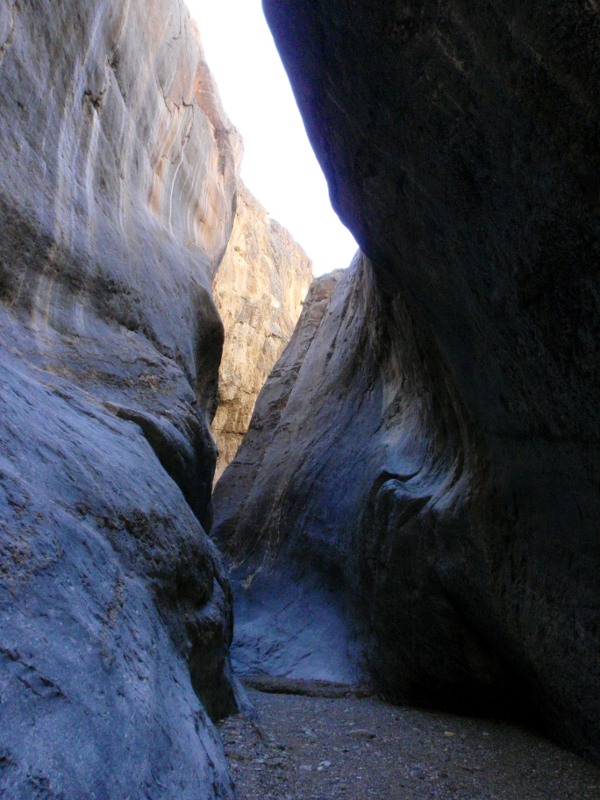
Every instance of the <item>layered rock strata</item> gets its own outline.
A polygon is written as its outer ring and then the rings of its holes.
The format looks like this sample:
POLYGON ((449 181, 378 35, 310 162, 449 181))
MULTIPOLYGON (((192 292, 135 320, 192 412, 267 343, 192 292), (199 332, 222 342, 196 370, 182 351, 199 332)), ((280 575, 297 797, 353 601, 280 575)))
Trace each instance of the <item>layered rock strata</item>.
MULTIPOLYGON (((591 4, 566 7, 558 2, 466 5, 457 1, 409 3, 265 0, 265 8, 337 209, 368 257, 338 288, 331 305, 332 323, 321 327, 308 354, 314 366, 287 403, 279 426, 254 447, 267 454, 236 492, 251 499, 239 510, 232 510, 233 495, 219 509, 221 536, 236 562, 239 580, 269 582, 264 595, 251 603, 257 627, 263 602, 273 605, 326 576, 334 602, 351 604, 364 631, 367 667, 388 697, 473 711, 520 709, 536 719, 552 737, 600 759, 599 589, 600 433, 597 399, 600 395, 600 293, 597 279, 600 230, 598 199, 597 9, 591 4), (272 463, 283 469, 282 452, 293 460, 272 489, 265 484, 262 464, 272 463), (241 542, 251 517, 256 521, 252 539, 241 542)), ((285 633, 288 640, 306 634, 296 617, 285 633)))
POLYGON ((215 405, 223 327, 211 298, 211 279, 225 249, 232 225, 239 142, 223 111, 185 7, 179 0, 0 3, 0 220, 0 358, 3 378, 0 392, 0 795, 9 798, 233 798, 222 749, 210 721, 236 704, 227 660, 232 618, 230 593, 219 555, 205 533, 211 521, 210 496, 216 452, 208 429, 215 405))
POLYGON ((219 402, 212 428, 219 451, 215 477, 216 481, 235 455, 248 428, 257 397, 270 372, 290 338, 301 311, 303 301, 312 279, 312 267, 310 259, 284 228, 270 217, 260 204, 241 183, 237 195, 236 217, 226 253, 218 269, 213 285, 214 299, 224 324, 225 338, 219 377, 219 402))

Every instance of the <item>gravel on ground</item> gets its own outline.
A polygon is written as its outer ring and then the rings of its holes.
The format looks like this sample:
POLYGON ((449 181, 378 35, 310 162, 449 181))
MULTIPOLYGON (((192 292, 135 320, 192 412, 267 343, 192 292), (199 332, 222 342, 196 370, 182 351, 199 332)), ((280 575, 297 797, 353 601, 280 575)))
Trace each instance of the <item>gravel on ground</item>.
POLYGON ((526 729, 505 722, 468 718, 389 705, 361 691, 328 690, 326 685, 286 686, 282 684, 246 689, 257 714, 255 720, 240 715, 224 720, 218 725, 240 800, 600 800, 600 769, 526 729))

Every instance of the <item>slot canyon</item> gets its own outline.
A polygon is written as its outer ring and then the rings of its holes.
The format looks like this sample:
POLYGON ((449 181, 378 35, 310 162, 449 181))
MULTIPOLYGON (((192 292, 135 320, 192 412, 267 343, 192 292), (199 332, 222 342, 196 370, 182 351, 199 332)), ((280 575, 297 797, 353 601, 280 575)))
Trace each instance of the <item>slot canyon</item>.
POLYGON ((600 798, 600 9, 594 1, 454 0, 263 0, 263 7, 336 210, 361 247, 348 269, 313 278, 309 256, 241 182, 243 142, 221 101, 194 22, 182 0, 0 0, 0 661, 0 797, 10 800, 357 800, 559 800, 600 798), (311 744, 315 733, 296 700, 311 691, 321 718, 364 697, 350 744, 330 751, 370 761, 389 789, 315 783, 335 768, 331 754, 293 768, 310 783, 243 791, 242 768, 227 750, 228 735, 254 749, 249 770, 257 781, 272 761, 283 775, 296 739, 273 745, 258 726, 275 712, 311 744), (419 731, 426 721, 438 732, 446 765, 451 742, 488 735, 489 720, 518 726, 511 735, 541 759, 521 787, 457 788, 442 767, 428 768, 419 731), (379 757, 378 744, 399 720, 408 727, 379 757), (255 690, 262 680, 279 699, 266 707, 255 690), (559 763, 564 789, 551 788, 550 765, 559 763), (402 762, 406 784, 391 785, 402 762))

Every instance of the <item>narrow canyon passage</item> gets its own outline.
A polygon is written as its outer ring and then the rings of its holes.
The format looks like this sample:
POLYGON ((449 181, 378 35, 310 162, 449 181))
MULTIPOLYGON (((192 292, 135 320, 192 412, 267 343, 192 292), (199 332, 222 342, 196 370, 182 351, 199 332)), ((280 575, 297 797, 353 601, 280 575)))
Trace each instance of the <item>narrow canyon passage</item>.
POLYGON ((592 0, 488 0, 263 0, 263 7, 337 213, 361 247, 349 268, 312 280, 307 256, 245 188, 240 178, 241 137, 222 106, 198 33, 182 0, 0 0, 0 797, 4 800, 400 800, 597 800, 600 795, 600 272, 600 11, 592 0), (247 705, 238 675, 306 683, 304 696, 248 691, 259 719, 238 715, 247 705), (247 434, 213 490, 217 451, 209 426, 214 416, 227 460, 247 434), (372 688, 373 695, 354 697, 317 681, 372 688), (544 739, 500 720, 526 719, 544 739), (221 363, 225 321, 235 345, 221 363))
POLYGON ((313 286, 294 335, 259 396, 248 435, 215 489, 213 536, 228 563, 237 610, 233 658, 243 671, 354 683, 369 679, 388 701, 460 713, 530 719, 551 739, 597 762, 600 757, 599 586, 600 431, 597 399, 600 395, 598 247, 600 227, 596 189, 600 116, 595 89, 599 16, 591 6, 564 9, 551 1, 536 9, 523 2, 468 7, 455 1, 396 4, 264 0, 264 7, 315 150, 328 179, 334 207, 358 239, 362 253, 339 279, 313 286))
MULTIPOLYGON (((399 376, 414 346, 414 327, 399 298, 385 306, 375 301, 371 264, 360 255, 347 272, 318 277, 311 286, 291 341, 260 392, 250 427, 234 459, 215 488, 215 536, 228 560, 234 595, 233 663, 246 683, 257 717, 233 716, 218 724, 239 800, 567 800, 596 800, 600 795, 599 769, 531 730, 505 720, 513 716, 532 716, 528 701, 520 708, 492 684, 490 694, 472 692, 482 674, 465 673, 462 683, 454 683, 452 640, 461 621, 447 603, 441 606, 436 582, 426 582, 415 597, 414 575, 424 568, 405 547, 396 557, 388 546, 385 564, 395 566, 393 593, 385 603, 388 616, 393 597, 402 596, 411 611, 430 614, 429 627, 413 635, 426 653, 396 653, 393 669, 402 671, 402 658, 435 668, 448 679, 443 694, 390 696, 400 704, 384 703, 373 695, 373 686, 355 684, 379 678, 378 690, 390 697, 388 683, 374 670, 365 646, 373 635, 350 596, 353 578, 341 575, 342 552, 338 531, 355 523, 352 515, 338 516, 349 496, 330 476, 348 476, 354 457, 358 488, 369 470, 368 447, 380 422, 367 429, 368 412, 375 418, 385 390, 365 409, 365 398, 382 378, 404 393, 398 398, 388 389, 388 429, 419 418, 406 395, 410 375, 399 376), (351 409, 345 413, 336 386, 343 376, 351 376, 345 388, 361 381, 371 389, 347 400, 351 409), (428 705, 495 715, 477 718, 423 711, 404 705, 404 698, 419 706, 425 697, 428 705), (395 315, 392 330, 389 319, 376 316, 391 309, 395 315), (313 511, 328 496, 328 513, 313 511), (343 452, 343 465, 336 458, 332 443, 343 452), (336 402, 336 414, 331 416, 326 408, 336 402), (323 566, 314 555, 315 538, 323 566)), ((376 485, 378 493, 391 483, 394 491, 359 520, 373 539, 380 535, 373 512, 385 513, 390 524, 407 523, 424 505, 408 487, 415 476, 410 460, 399 462, 404 437, 396 432, 391 441, 397 469, 385 472, 376 485), (400 503, 401 513, 394 516, 393 503, 400 503)), ((420 446, 409 438, 412 464, 426 462, 423 452, 439 434, 439 405, 418 432, 420 446)), ((450 438, 445 464, 450 471, 457 468, 455 440, 450 438)), ((371 457, 392 463, 380 444, 371 457)), ((479 670, 490 669, 488 661, 470 655, 479 670)), ((437 485, 445 485, 438 459, 434 476, 437 485)), ((461 647, 481 647, 474 637, 461 647)), ((517 683, 505 686, 517 694, 517 683)), ((404 647, 402 640, 385 646, 404 647)))

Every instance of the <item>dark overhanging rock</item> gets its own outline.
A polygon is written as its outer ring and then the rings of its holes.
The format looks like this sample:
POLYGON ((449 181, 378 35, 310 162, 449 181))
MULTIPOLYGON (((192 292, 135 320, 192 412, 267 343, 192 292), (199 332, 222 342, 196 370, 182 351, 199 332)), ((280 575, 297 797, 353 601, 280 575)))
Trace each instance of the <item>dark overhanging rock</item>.
POLYGON ((426 341, 398 292, 380 293, 377 278, 368 260, 360 256, 342 277, 316 279, 293 338, 261 393, 249 434, 215 491, 216 539, 233 564, 232 576, 237 593, 235 654, 241 669, 356 683, 370 673, 388 697, 420 704, 497 713, 507 699, 498 687, 506 681, 484 640, 450 601, 468 548, 477 556, 477 548, 466 539, 457 553, 450 552, 462 525, 455 513, 473 490, 479 447, 436 350, 426 341), (431 680, 441 685, 439 694, 432 696, 431 680), (446 551, 443 566, 435 548, 446 551))
POLYGON ((346 285, 346 321, 338 313, 337 332, 321 328, 300 371, 295 405, 288 399, 281 421, 261 444, 259 423, 243 460, 220 482, 219 533, 237 565, 237 579, 247 580, 276 543, 271 595, 285 597, 282 563, 300 563, 297 586, 308 585, 315 575, 313 554, 342 570, 343 596, 352 596, 366 629, 370 668, 388 695, 471 710, 523 704, 555 738, 598 759, 600 738, 598 541, 600 438, 597 401, 600 392, 598 255, 600 248, 597 78, 599 13, 590 5, 575 8, 558 2, 467 5, 459 1, 412 3, 265 0, 264 6, 293 85, 311 139, 328 178, 334 205, 374 264, 368 306, 385 310, 365 320, 365 277, 355 273, 353 287, 346 285), (384 346, 395 302, 405 308, 405 320, 391 337, 403 370, 370 376, 363 345, 384 346), (372 391, 397 391, 402 412, 398 419, 370 406, 372 391), (393 453, 421 455, 414 469, 388 463, 393 453), (237 512, 233 506, 247 490, 250 497, 237 512))

